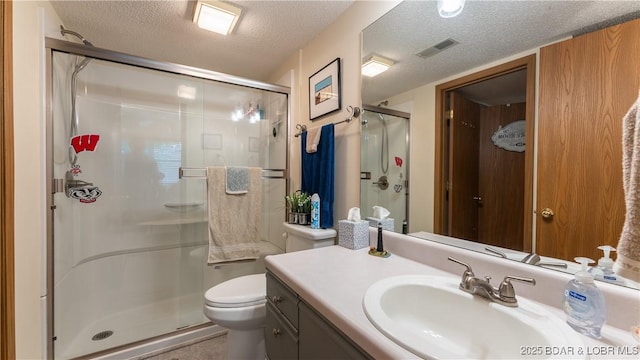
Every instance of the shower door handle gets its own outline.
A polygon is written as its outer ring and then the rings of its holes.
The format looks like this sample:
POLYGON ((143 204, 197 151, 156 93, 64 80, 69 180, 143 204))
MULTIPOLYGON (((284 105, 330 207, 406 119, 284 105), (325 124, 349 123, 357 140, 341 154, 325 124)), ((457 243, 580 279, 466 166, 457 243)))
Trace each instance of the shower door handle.
POLYGON ((72 181, 67 181, 66 185, 67 189, 77 188, 87 186, 93 186, 93 183, 88 182, 81 180, 70 180, 72 181))
POLYGON ((93 186, 93 183, 77 179, 75 179, 73 174, 71 172, 67 172, 65 179, 64 189, 67 196, 68 197, 70 197, 70 190, 84 187, 93 186))
POLYGON ((381 190, 385 190, 389 187, 389 183, 387 178, 388 177, 383 175, 383 176, 380 177, 377 182, 373 182, 374 185, 378 185, 378 186, 381 190))
POLYGON ((69 195, 70 190, 88 186, 93 186, 93 183, 84 181, 82 180, 67 180, 65 184, 65 193, 66 193, 68 197, 69 195))

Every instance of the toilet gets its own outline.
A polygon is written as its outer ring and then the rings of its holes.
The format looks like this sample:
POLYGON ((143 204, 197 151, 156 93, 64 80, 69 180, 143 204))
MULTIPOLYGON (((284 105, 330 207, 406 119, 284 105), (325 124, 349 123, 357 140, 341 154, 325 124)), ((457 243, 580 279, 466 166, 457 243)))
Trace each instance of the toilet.
MULTIPOLYGON (((228 329, 227 341, 229 359, 265 359, 264 328, 266 320, 266 281, 265 274, 261 273, 233 278, 210 288, 205 294, 204 315, 214 323, 228 329)), ((282 236, 286 238, 286 252, 292 252, 334 245, 337 232, 333 229, 312 229, 306 226, 284 223, 285 232, 282 236)))

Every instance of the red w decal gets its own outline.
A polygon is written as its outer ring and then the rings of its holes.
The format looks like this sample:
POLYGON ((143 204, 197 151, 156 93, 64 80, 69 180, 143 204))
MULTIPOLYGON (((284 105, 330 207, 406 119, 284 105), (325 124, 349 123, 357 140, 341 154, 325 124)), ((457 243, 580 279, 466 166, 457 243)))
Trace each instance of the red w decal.
POLYGON ((71 139, 71 144, 75 150, 76 154, 85 151, 94 151, 96 147, 100 137, 99 135, 92 134, 90 135, 82 135, 76 136, 71 139))

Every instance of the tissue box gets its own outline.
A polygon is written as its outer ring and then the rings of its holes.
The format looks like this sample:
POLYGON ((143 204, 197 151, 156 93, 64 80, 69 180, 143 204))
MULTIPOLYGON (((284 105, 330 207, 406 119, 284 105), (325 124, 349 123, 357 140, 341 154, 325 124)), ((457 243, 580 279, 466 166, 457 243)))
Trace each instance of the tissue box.
POLYGON ((383 230, 394 231, 395 227, 394 219, 391 218, 379 219, 371 217, 367 217, 367 218, 369 222, 369 226, 377 228, 379 221, 380 223, 381 221, 383 230))
POLYGON ((357 222, 353 222, 346 220, 339 220, 338 233, 338 244, 346 248, 355 250, 367 247, 369 247, 369 224, 367 221, 363 220, 357 222))

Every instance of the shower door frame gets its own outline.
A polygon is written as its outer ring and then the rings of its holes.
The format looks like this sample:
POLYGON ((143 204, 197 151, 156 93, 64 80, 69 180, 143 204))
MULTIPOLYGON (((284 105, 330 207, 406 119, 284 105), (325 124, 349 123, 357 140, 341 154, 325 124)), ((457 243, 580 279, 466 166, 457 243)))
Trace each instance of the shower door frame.
POLYGON ((363 105, 363 110, 366 111, 378 113, 385 115, 393 116, 405 119, 407 123, 405 138, 405 144, 407 152, 406 171, 405 180, 404 178, 405 186, 405 219, 410 226, 410 190, 411 181, 410 183, 411 149, 411 114, 406 112, 386 108, 372 105, 363 105))
MULTIPOLYGON (((53 273, 54 269, 53 252, 54 231, 53 226, 53 214, 55 207, 53 195, 56 191, 53 176, 53 160, 49 155, 52 151, 53 137, 53 52, 56 51, 126 65, 180 75, 184 75, 206 80, 283 94, 287 95, 287 122, 285 139, 289 139, 290 130, 291 102, 291 89, 285 86, 258 81, 236 76, 190 66, 158 61, 105 49, 47 37, 45 41, 46 77, 46 155, 46 202, 48 210, 46 221, 46 262, 44 266, 46 281, 46 289, 42 289, 46 295, 46 359, 54 359, 54 294, 53 273)), ((283 177, 285 181, 285 193, 289 193, 290 182, 288 169, 289 159, 289 140, 286 144, 285 162, 286 166, 283 170, 283 177)), ((127 347, 129 343, 118 347, 127 347)))

